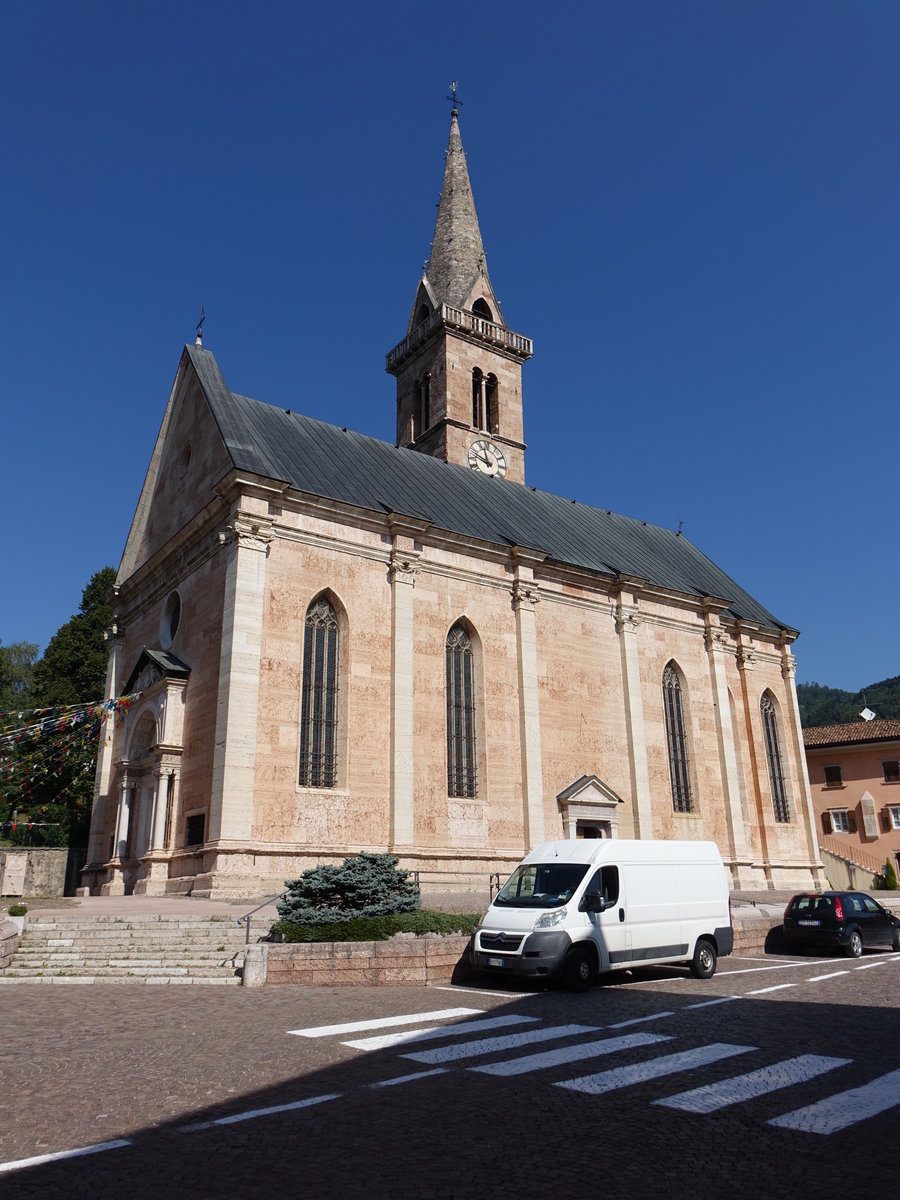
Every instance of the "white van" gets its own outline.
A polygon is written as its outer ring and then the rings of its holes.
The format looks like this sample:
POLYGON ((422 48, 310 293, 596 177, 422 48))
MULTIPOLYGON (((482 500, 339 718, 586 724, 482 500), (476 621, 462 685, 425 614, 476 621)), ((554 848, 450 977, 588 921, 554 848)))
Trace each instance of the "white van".
POLYGON ((496 895, 474 937, 472 948, 474 969, 495 974, 553 978, 562 977, 567 986, 578 991, 589 987, 596 973, 657 963, 688 963, 696 978, 709 978, 715 973, 718 956, 732 953, 733 941, 728 880, 717 846, 713 842, 606 839, 546 841, 528 854, 496 895))

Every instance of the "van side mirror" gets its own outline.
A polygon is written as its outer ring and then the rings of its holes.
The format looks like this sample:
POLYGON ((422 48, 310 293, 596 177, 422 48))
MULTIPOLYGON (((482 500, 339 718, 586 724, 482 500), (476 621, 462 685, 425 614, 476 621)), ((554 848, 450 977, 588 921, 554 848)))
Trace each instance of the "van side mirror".
POLYGON ((583 911, 593 913, 601 913, 606 910, 607 905, 605 899, 599 891, 591 891, 584 894, 579 908, 583 911))

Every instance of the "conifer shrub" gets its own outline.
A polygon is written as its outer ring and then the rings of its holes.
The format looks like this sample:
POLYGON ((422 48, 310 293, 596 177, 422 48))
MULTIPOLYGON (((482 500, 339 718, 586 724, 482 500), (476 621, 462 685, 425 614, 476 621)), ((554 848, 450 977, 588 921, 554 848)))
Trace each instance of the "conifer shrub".
POLYGON ((898 881, 896 871, 889 857, 886 861, 884 871, 882 877, 882 890, 896 891, 898 888, 898 881))
POLYGON ((398 869, 396 855, 365 853, 346 858, 341 866, 323 865, 307 870, 297 879, 286 881, 286 896, 278 903, 279 925, 286 924, 315 928, 345 923, 352 918, 379 918, 397 914, 414 912, 420 908, 420 895, 418 886, 407 871, 398 869))

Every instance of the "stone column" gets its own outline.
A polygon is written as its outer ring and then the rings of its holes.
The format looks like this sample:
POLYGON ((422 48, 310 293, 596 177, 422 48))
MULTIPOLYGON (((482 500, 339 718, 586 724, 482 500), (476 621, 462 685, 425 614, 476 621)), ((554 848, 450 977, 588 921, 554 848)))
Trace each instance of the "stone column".
POLYGON ((708 607, 704 611, 705 637, 713 697, 723 796, 723 802, 728 838, 728 855, 733 861, 732 872, 736 886, 740 881, 739 865, 749 863, 749 858, 741 800, 740 776, 737 759, 726 675, 726 656, 734 653, 734 644, 720 626, 718 615, 708 607))
MULTIPOLYGON (((101 728, 93 794, 92 811, 88 845, 87 868, 103 863, 107 858, 104 841, 107 808, 113 762, 113 748, 116 726, 115 713, 109 713, 101 728)), ((105 634, 109 649, 109 653, 104 694, 106 699, 116 698, 119 684, 120 664, 124 632, 120 626, 114 624, 105 634)))
POLYGON ((150 846, 152 851, 164 849, 164 835, 171 782, 171 774, 165 772, 161 764, 157 769, 154 785, 154 799, 150 846))
POLYGON ((619 636, 633 802, 634 837, 648 839, 653 837, 652 812, 642 700, 637 634, 642 619, 634 605, 627 602, 624 590, 620 590, 617 598, 616 627, 619 636))
POLYGON ((824 883, 823 868, 819 855, 816 827, 816 819, 808 775, 808 767, 805 753, 796 687, 796 662, 786 637, 782 635, 781 647, 782 657, 782 673, 787 701, 786 710, 790 715, 790 742, 799 790, 796 807, 798 820, 803 823, 805 841, 810 863, 814 865, 811 870, 813 881, 819 884, 824 883))
POLYGON ((177 827, 180 811, 179 807, 180 801, 180 767, 175 766, 170 769, 164 835, 164 847, 168 850, 175 849, 177 827))
POLYGON ((211 841, 245 844, 249 840, 252 822, 261 644, 267 553, 272 540, 271 521, 238 512, 219 538, 226 550, 227 560, 223 614, 209 836, 211 841))
POLYGON ((390 780, 390 849, 412 846, 414 839, 414 751, 413 718, 414 667, 413 658, 414 584, 420 551, 415 549, 413 538, 402 532, 392 523, 393 539, 390 570, 391 596, 391 669, 390 780))
POLYGON ((525 850, 530 850, 545 840, 542 763, 542 737, 540 717, 538 667, 535 608, 540 599, 534 579, 533 568, 542 558, 529 557, 516 549, 513 557, 515 574, 512 594, 516 625, 520 745, 523 797, 523 825, 525 850))

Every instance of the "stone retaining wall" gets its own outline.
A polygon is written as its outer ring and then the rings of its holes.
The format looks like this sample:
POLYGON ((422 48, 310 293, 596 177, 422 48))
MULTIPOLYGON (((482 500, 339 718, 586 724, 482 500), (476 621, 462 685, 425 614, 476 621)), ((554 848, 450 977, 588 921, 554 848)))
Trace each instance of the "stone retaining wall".
POLYGON ((21 932, 20 923, 0 918, 0 970, 3 970, 9 966, 18 943, 21 932))

